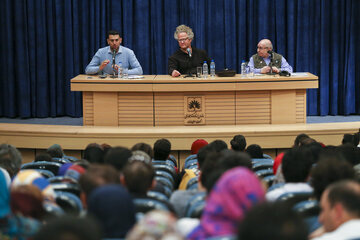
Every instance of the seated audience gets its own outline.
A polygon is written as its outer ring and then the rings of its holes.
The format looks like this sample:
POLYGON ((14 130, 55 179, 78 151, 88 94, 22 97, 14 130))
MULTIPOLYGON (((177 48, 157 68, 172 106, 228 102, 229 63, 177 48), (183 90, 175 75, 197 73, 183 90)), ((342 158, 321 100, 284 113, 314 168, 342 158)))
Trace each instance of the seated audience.
POLYGON ((65 155, 63 150, 62 147, 58 144, 53 144, 53 145, 49 147, 46 151, 46 153, 47 153, 53 158, 61 158, 65 155))
POLYGON ((326 188, 322 195, 320 204, 321 208, 321 212, 319 216, 319 220, 322 224, 326 233, 314 239, 319 240, 346 239, 360 239, 360 185, 356 181, 341 181, 332 184, 326 188))
POLYGON ((182 240, 183 238, 177 229, 176 224, 176 219, 171 213, 164 211, 156 210, 147 213, 140 221, 136 223, 133 229, 127 234, 126 239, 131 240, 156 239, 163 240, 167 239, 170 240, 182 240))
POLYGON ((253 144, 249 145, 246 149, 245 152, 249 154, 252 159, 256 159, 263 158, 263 152, 261 146, 257 144, 253 144))
POLYGON ((236 235, 238 224, 242 221, 245 216, 245 213, 253 206, 264 200, 264 190, 260 182, 254 174, 249 169, 242 167, 236 167, 223 174, 216 184, 206 201, 206 205, 201 218, 200 223, 187 237, 187 239, 204 239, 212 237, 236 235))
POLYGON ((143 143, 138 143, 134 145, 130 150, 133 152, 137 150, 143 151, 144 152, 149 155, 152 160, 154 157, 153 149, 152 148, 149 144, 143 143))
POLYGON ((32 240, 101 240, 101 232, 99 227, 97 223, 93 219, 87 218, 82 218, 71 216, 63 216, 56 219, 51 220, 40 229, 38 233, 34 236, 32 240))
POLYGON ((95 143, 90 143, 92 144, 88 144, 84 151, 84 155, 83 158, 91 163, 103 163, 104 161, 104 151, 102 147, 99 144, 95 143))
POLYGON ((267 192, 266 197, 267 201, 274 201, 284 193, 295 192, 312 192, 313 190, 311 186, 307 183, 310 171, 312 164, 312 156, 310 152, 303 148, 292 148, 285 153, 283 160, 281 165, 283 174, 285 179, 285 183, 283 186, 279 187, 267 192))
POLYGON ((22 156, 20 152, 13 146, 8 144, 1 144, 0 147, 0 166, 8 172, 11 178, 13 178, 20 170, 22 162, 22 156))
POLYGON ((352 145, 356 147, 359 147, 360 132, 352 134, 344 134, 342 141, 342 144, 346 144, 347 143, 352 145))
POLYGON ((246 145, 247 143, 245 137, 242 135, 235 135, 231 141, 230 140, 231 149, 235 151, 245 151, 246 145))
POLYGON ((122 170, 126 165, 129 161, 129 159, 132 155, 132 152, 127 148, 118 146, 119 147, 114 147, 109 150, 106 155, 104 159, 104 163, 107 164, 108 164, 114 167, 119 171, 121 172, 122 170))
POLYGON ((101 227, 103 234, 103 238, 124 238, 129 230, 132 228, 136 221, 135 218, 135 213, 133 201, 131 196, 123 186, 116 184, 109 185, 104 185, 97 188, 93 191, 91 193, 88 200, 88 215, 94 217, 99 223, 101 227))
POLYGON ((81 175, 79 179, 79 183, 81 191, 80 194, 80 198, 85 209, 87 208, 87 202, 88 198, 93 190, 100 186, 108 184, 120 184, 120 176, 117 170, 113 167, 109 165, 91 164, 87 170, 81 175))
POLYGON ((307 227, 300 216, 296 213, 284 202, 276 202, 274 203, 264 203, 253 207, 246 215, 239 227, 238 235, 238 239, 245 240, 308 240, 308 234, 307 227))

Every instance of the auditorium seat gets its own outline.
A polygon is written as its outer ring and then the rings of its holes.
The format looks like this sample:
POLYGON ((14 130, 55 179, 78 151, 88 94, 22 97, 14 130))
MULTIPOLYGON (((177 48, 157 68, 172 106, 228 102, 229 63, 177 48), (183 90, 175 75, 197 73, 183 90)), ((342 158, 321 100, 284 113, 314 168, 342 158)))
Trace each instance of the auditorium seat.
POLYGON ((147 213, 147 212, 155 209, 169 211, 169 208, 162 202, 154 199, 144 198, 136 198, 134 199, 135 211, 137 213, 147 213))
POLYGON ((37 171, 42 174, 42 176, 49 179, 55 176, 51 171, 43 169, 34 169, 37 171))
POLYGON ((42 169, 51 171, 54 175, 57 175, 58 171, 62 164, 54 162, 38 161, 40 162, 36 162, 26 163, 21 166, 21 169, 34 169, 34 170, 38 169, 42 169))
POLYGON ((185 162, 184 167, 186 169, 190 169, 192 165, 193 166, 196 165, 196 166, 198 165, 198 161, 195 157, 195 159, 192 159, 185 162))
POLYGON ((295 206, 295 204, 304 201, 309 200, 313 195, 313 193, 311 192, 289 192, 281 195, 275 200, 277 201, 281 201, 289 203, 291 206, 295 206))
POLYGON ((56 191, 56 197, 55 199, 57 204, 63 209, 66 214, 70 214, 74 215, 79 216, 83 209, 81 201, 79 197, 74 194, 70 192, 58 191, 56 191))
POLYGON ((153 191, 148 191, 147 193, 147 197, 161 201, 169 201, 169 198, 164 194, 159 192, 153 191))
POLYGON ((65 158, 54 158, 53 156, 52 161, 52 162, 56 162, 62 164, 66 163, 70 163, 71 161, 65 158))
POLYGON ((65 183, 59 182, 61 183, 51 183, 52 188, 57 192, 59 191, 64 192, 69 192, 75 194, 76 196, 80 196, 80 188, 78 184, 70 183, 65 183))
POLYGON ((75 184, 79 183, 73 178, 64 176, 54 176, 48 179, 50 183, 71 183, 75 184))
POLYGON ((196 189, 198 188, 198 184, 199 178, 198 176, 191 178, 188 182, 186 186, 186 188, 187 190, 196 189))
POLYGON ((206 201, 205 203, 206 193, 204 192, 199 192, 199 193, 190 198, 185 209, 185 217, 196 218, 200 218, 202 213, 205 206, 206 201))

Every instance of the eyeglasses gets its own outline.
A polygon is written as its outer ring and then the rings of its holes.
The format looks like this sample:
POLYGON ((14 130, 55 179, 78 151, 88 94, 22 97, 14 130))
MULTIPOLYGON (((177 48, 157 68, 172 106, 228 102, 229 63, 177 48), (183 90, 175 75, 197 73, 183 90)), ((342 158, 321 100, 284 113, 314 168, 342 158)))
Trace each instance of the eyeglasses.
POLYGON ((178 39, 178 42, 184 42, 188 40, 190 38, 185 38, 181 39, 178 39))

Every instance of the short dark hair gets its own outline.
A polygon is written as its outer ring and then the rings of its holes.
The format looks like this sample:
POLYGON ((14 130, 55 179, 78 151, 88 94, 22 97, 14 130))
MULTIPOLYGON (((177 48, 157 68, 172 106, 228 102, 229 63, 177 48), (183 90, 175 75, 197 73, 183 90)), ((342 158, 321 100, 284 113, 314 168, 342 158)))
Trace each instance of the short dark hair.
POLYGON ((48 153, 51 157, 56 158, 61 158, 65 155, 64 154, 62 147, 58 144, 53 144, 53 145, 49 147, 46 151, 46 153, 48 153))
POLYGON ((248 213, 240 224, 238 234, 239 239, 264 240, 262 239, 273 240, 286 240, 290 239, 295 240, 307 240, 308 231, 307 226, 299 215, 291 209, 290 205, 289 205, 284 202, 266 202, 253 207, 248 213))
POLYGON ((32 239, 35 240, 46 240, 50 239, 55 240, 66 240, 70 239, 75 240, 102 240, 101 231, 98 224, 93 219, 76 217, 74 216, 65 215, 58 218, 51 219, 46 225, 45 223, 42 227, 35 235, 32 239))
POLYGON ((119 35, 119 37, 121 37, 119 32, 115 30, 109 30, 108 33, 107 37, 108 39, 110 35, 119 35))
POLYGON ((142 195, 144 196, 151 187, 155 176, 155 171, 153 167, 149 164, 142 161, 140 161, 134 160, 136 161, 131 161, 123 170, 123 174, 125 181, 126 187, 131 194, 142 195))
POLYGON ((199 167, 199 169, 202 169, 203 164, 205 161, 208 155, 209 154, 213 152, 215 152, 215 151, 210 144, 209 144, 205 146, 200 149, 197 154, 197 158, 199 167))
POLYGON ((134 145, 131 149, 132 153, 133 152, 137 150, 138 150, 142 151, 146 153, 150 156, 151 160, 154 156, 153 150, 151 146, 149 144, 145 143, 138 143, 134 145))
POLYGON ((322 194, 326 187, 335 182, 341 180, 348 179, 352 180, 355 179, 355 170, 350 164, 340 157, 336 155, 334 155, 333 151, 328 152, 326 151, 321 153, 317 165, 312 169, 311 174, 311 184, 314 190, 314 194, 318 201, 320 199, 322 194))
POLYGON ((16 147, 13 146, 8 144, 1 144, 0 147, 0 167, 3 167, 9 174, 11 178, 17 174, 20 170, 22 162, 22 156, 21 154, 16 147))
POLYGON ((344 180, 342 181, 336 182, 330 185, 327 190, 328 190, 328 200, 330 204, 331 208, 332 207, 337 203, 341 203, 346 210, 347 211, 352 214, 357 215, 355 216, 360 217, 360 186, 358 182, 348 180, 344 180))
POLYGON ((216 152, 219 152, 225 149, 229 149, 228 148, 227 143, 222 140, 218 140, 220 139, 216 140, 215 140, 209 144, 216 152))
POLYGON ((335 151, 342 155, 343 158, 347 161, 353 166, 354 166, 360 163, 360 149, 353 145, 349 143, 347 143, 342 145, 341 145, 335 149, 335 151))
POLYGON ((302 141, 305 139, 310 138, 307 134, 303 133, 299 134, 298 134, 295 139, 294 142, 294 147, 296 147, 300 146, 302 141))
POLYGON ((312 164, 312 156, 310 152, 303 148, 299 147, 295 147, 287 151, 284 156, 282 162, 282 172, 284 176, 286 182, 305 182, 309 174, 312 164))
POLYGON ((154 152, 154 159, 157 160, 165 160, 169 157, 171 150, 171 145, 170 141, 164 138, 157 140, 154 144, 153 150, 154 152))
POLYGON ((105 156, 105 161, 104 159, 105 164, 107 164, 111 165, 117 169, 118 171, 122 171, 123 168, 128 164, 129 160, 129 159, 132 155, 132 152, 128 149, 129 148, 117 146, 119 147, 114 147, 109 150, 105 156))
POLYGON ((263 158, 263 152, 261 146, 257 144, 252 144, 248 146, 245 151, 249 154, 251 158, 263 158))
POLYGON ((92 191, 96 188, 104 184, 119 184, 120 182, 120 177, 118 172, 114 167, 109 165, 91 164, 85 172, 80 176, 79 180, 79 184, 81 189, 86 195, 87 196, 89 196, 92 191))
POLYGON ((247 143, 245 137, 242 135, 235 135, 231 141, 230 142, 231 148, 236 151, 244 151, 246 147, 247 143))
POLYGON ((91 163, 103 163, 104 161, 104 153, 103 149, 99 144, 95 143, 91 143, 87 145, 84 151, 84 153, 83 158, 90 162, 91 163))
POLYGON ((43 161, 51 162, 52 160, 52 158, 50 154, 46 153, 41 153, 37 155, 36 154, 34 161, 34 162, 43 161))
POLYGON ((344 144, 348 143, 353 145, 354 146, 358 146, 360 138, 360 132, 352 134, 344 134, 342 141, 342 144, 344 144))

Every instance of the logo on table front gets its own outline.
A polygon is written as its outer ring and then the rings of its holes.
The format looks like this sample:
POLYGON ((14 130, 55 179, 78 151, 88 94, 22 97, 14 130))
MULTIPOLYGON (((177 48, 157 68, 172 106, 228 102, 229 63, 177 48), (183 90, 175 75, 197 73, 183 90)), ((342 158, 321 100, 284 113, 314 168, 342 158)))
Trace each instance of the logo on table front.
POLYGON ((205 123, 205 101, 204 96, 184 96, 184 125, 204 125, 205 123))

